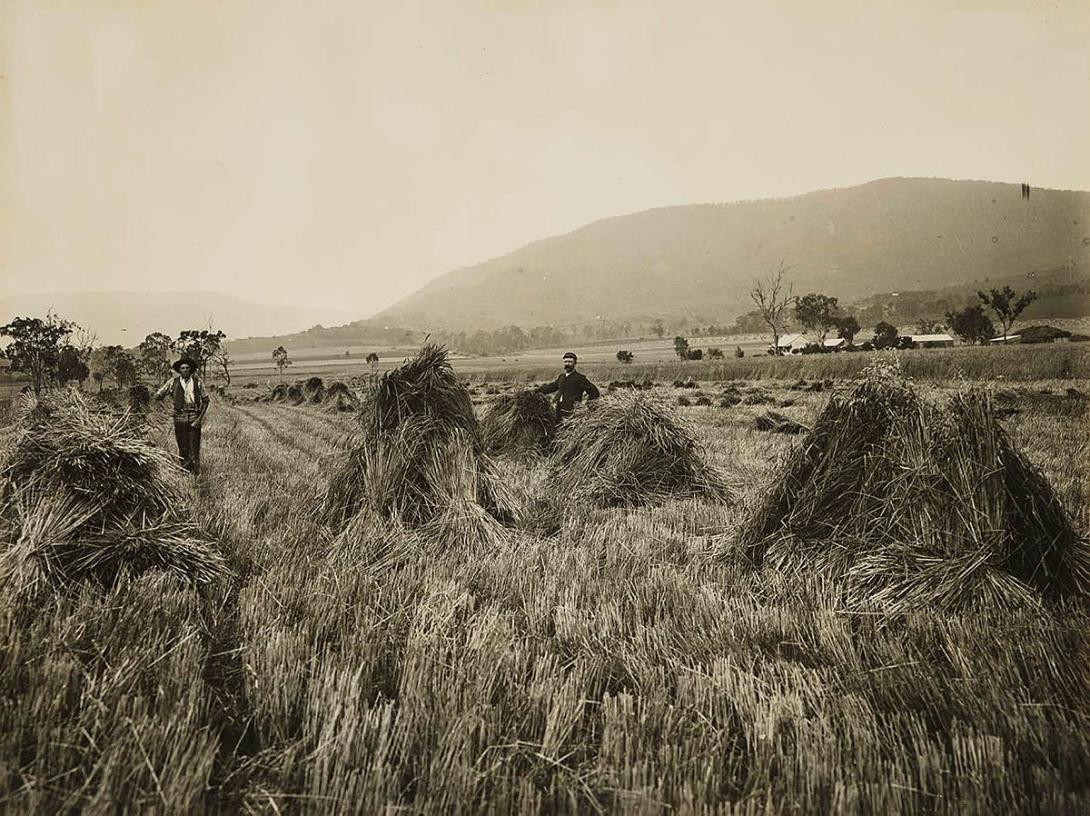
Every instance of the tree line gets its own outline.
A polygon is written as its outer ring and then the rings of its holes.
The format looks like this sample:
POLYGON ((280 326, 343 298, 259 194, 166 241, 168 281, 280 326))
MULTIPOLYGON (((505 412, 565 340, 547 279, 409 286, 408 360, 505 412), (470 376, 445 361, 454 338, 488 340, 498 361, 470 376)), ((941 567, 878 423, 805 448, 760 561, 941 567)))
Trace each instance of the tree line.
POLYGON ((65 385, 74 381, 83 388, 89 379, 101 389, 107 379, 120 388, 136 384, 144 375, 158 382, 165 381, 171 374, 171 364, 174 356, 187 356, 195 361, 202 377, 212 376, 230 385, 232 360, 225 342, 227 334, 213 327, 184 330, 174 337, 161 332, 152 332, 135 348, 126 348, 120 345, 97 345, 97 335, 49 311, 46 317, 18 317, 0 328, 0 337, 9 341, 0 352, 0 357, 9 360, 11 371, 25 374, 34 393, 38 394, 49 385, 65 385))
MULTIPOLYGON (((851 346, 862 325, 857 317, 843 312, 836 297, 814 292, 796 296, 787 274, 789 269, 782 261, 779 269, 768 277, 754 280, 750 296, 756 308, 751 314, 772 336, 771 353, 781 354, 780 339, 786 333, 792 317, 795 323, 818 337, 817 348, 823 348, 827 336, 834 331, 851 346)), ((1038 296, 1033 290, 1017 293, 1010 286, 977 292, 977 301, 946 312, 944 323, 928 318, 920 318, 915 327, 917 334, 936 334, 948 331, 968 344, 980 344, 1000 336, 1006 342, 1012 326, 1019 316, 1038 296), (991 315, 999 322, 1000 331, 996 330, 991 315)), ((885 320, 879 320, 874 326, 874 339, 867 342, 874 348, 905 347, 911 343, 911 338, 901 334, 897 327, 885 320)))

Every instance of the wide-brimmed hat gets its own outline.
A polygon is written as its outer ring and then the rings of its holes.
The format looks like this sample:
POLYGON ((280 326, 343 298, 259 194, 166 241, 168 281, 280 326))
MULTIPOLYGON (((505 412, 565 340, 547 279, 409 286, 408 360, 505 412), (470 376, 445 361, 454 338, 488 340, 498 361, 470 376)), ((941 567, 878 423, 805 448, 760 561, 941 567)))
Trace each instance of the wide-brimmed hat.
POLYGON ((189 357, 183 357, 172 363, 171 367, 176 372, 180 373, 180 366, 183 364, 189 364, 191 371, 197 371, 198 365, 196 361, 189 357))

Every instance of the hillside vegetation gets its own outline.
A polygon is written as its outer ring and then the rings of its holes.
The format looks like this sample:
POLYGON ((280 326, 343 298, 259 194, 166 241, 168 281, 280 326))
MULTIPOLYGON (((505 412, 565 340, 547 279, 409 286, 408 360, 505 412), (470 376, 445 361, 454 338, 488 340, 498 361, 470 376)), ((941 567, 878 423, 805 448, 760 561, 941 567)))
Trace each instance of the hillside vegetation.
POLYGON ((750 281, 787 261, 797 291, 822 291, 847 301, 877 293, 942 287, 1023 275, 1033 270, 1085 269, 1090 257, 1090 193, 1039 189, 1023 201, 1019 184, 898 177, 849 188, 821 191, 789 199, 667 207, 598 221, 568 234, 538 241, 502 257, 446 274, 378 316, 383 320, 435 330, 513 324, 524 326, 569 325, 585 321, 733 317, 748 310, 750 281))

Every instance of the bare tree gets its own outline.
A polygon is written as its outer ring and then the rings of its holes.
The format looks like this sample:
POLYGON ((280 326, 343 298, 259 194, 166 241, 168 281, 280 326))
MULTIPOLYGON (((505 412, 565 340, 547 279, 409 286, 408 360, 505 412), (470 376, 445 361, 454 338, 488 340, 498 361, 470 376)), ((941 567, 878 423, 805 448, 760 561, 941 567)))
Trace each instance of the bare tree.
POLYGON ((219 351, 214 359, 219 368, 218 374, 219 378, 223 379, 226 386, 230 386, 231 382, 231 377, 230 366, 234 363, 230 355, 227 347, 223 346, 219 351))
POLYGON ((773 338, 773 354, 780 355, 779 341, 780 335, 786 329, 784 318, 790 308, 794 305, 796 298, 793 294, 793 286, 790 281, 785 281, 785 276, 789 269, 782 260, 778 271, 767 279, 756 279, 750 295, 763 321, 771 330, 773 338))
POLYGON ((75 326, 75 343, 73 344, 79 351, 81 360, 86 363, 89 362, 91 354, 98 342, 98 338, 97 333, 89 329, 84 328, 80 326, 75 326))

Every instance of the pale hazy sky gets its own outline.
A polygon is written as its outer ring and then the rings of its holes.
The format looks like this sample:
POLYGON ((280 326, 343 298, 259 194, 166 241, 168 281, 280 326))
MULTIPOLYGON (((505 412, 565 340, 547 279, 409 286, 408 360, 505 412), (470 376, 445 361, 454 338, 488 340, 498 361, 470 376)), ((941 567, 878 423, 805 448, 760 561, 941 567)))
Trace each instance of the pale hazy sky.
POLYGON ((664 205, 788 195, 902 174, 1031 182, 1034 186, 1090 189, 1090 0, 1071 2, 653 2, 365 2, 3 0, 0 5, 0 295, 41 291, 212 289, 267 302, 304 303, 370 314, 456 266, 471 264, 602 217, 664 205))

